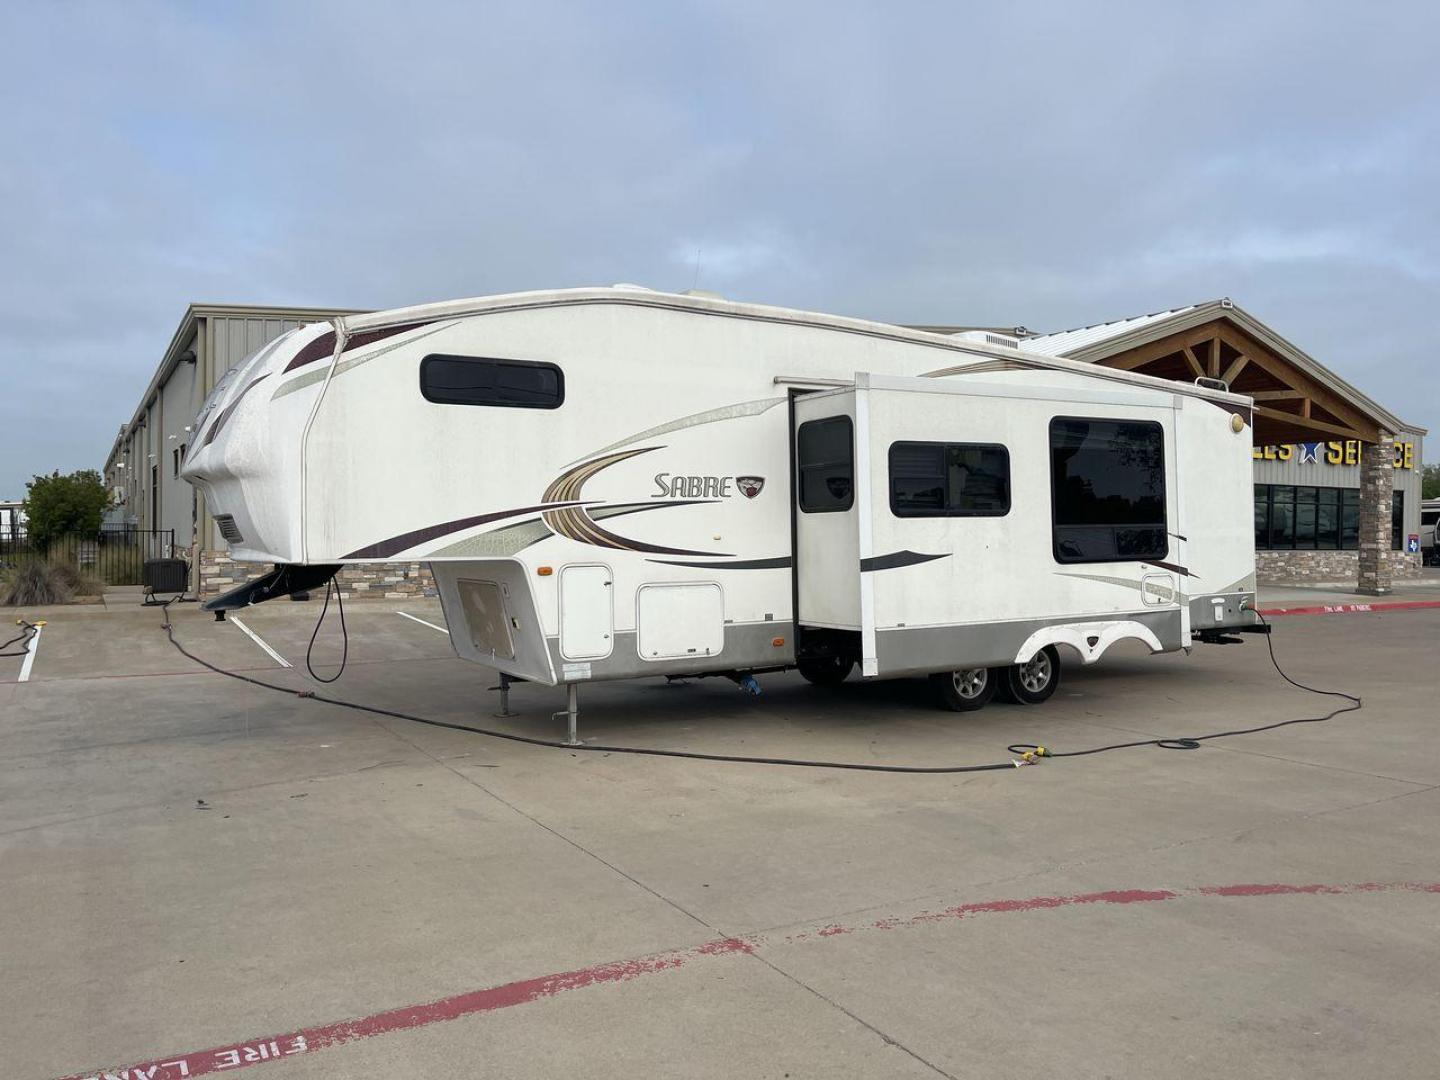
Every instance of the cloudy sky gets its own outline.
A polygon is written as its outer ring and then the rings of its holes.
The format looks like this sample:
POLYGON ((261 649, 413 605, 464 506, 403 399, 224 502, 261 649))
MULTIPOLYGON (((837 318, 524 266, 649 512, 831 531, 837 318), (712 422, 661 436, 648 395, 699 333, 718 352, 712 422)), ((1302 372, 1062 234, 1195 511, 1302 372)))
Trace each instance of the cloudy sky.
POLYGON ((0 497, 18 497, 33 472, 100 466, 119 424, 127 419, 190 300, 374 307, 539 287, 630 282, 681 290, 697 284, 739 298, 901 322, 977 323, 1059 329, 1228 295, 1409 421, 1434 431, 1426 456, 1440 458, 1440 67, 1440 6, 1432 2, 1048 3, 543 3, 80 3, 10 0, 0 21, 0 497))

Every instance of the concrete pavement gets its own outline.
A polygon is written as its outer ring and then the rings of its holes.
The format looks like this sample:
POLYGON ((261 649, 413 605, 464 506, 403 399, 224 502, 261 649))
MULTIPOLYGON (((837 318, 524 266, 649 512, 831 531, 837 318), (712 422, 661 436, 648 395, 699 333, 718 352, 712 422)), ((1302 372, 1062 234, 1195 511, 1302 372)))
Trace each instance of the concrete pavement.
MULTIPOLYGON (((0 1040, 16 1077, 92 1076, 100 1066, 155 1065, 154 1077, 263 1064, 270 1076, 491 1075, 1150 1077, 1428 1075, 1440 1002, 1440 779, 1433 660, 1440 610, 1277 620, 1276 651, 1296 678, 1363 694, 1364 712, 1177 752, 1143 748, 992 773, 910 776, 769 768, 539 749, 342 709, 200 672, 165 641, 155 610, 53 610, 29 683, 14 684, 18 661, 0 660, 0 1040), (268 1044, 307 1030, 323 1048, 270 1060, 268 1044)), ((1258 640, 1158 658, 1123 649, 1068 677, 1050 704, 960 716, 934 710, 924 683, 858 684, 820 693, 793 676, 762 677, 766 695, 750 700, 724 680, 586 686, 580 733, 593 741, 741 753, 928 764, 1001 761, 1013 741, 1074 749, 1140 737, 1188 735, 1329 711, 1330 703, 1281 683, 1258 640)), ((445 635, 379 604, 350 607, 351 667, 328 693, 443 719, 556 736, 557 689, 516 686, 514 720, 493 720, 492 674, 452 658, 445 635)), ((299 691, 317 603, 262 605, 243 620, 295 668, 282 668, 240 630, 186 606, 173 615, 186 647, 214 661, 299 691)), ((337 654, 332 625, 322 630, 314 660, 323 674, 337 654)), ((442 624, 437 606, 417 602, 402 610, 442 624)))

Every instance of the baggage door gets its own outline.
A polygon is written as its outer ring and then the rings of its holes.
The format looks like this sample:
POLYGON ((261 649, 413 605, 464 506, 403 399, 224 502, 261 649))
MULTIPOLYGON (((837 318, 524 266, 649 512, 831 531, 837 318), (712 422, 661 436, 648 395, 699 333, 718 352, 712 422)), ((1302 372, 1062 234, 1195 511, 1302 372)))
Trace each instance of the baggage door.
POLYGON ((859 525, 863 500, 859 486, 864 479, 858 451, 863 444, 857 423, 855 390, 849 388, 804 394, 793 399, 794 438, 792 444, 792 512, 795 528, 796 625, 824 629, 857 631, 861 628, 859 525))
POLYGON ((560 574, 560 651, 563 658, 570 660, 592 660, 610 656, 613 643, 613 578, 609 567, 598 564, 565 565, 560 574))

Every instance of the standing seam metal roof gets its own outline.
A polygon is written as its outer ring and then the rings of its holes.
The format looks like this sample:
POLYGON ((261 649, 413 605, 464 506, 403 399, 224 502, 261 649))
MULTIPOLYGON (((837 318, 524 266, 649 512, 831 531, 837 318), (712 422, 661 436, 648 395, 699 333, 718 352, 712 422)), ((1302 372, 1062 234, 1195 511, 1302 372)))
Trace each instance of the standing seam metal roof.
POLYGON ((1064 356, 1072 352, 1139 329, 1151 323, 1161 321, 1193 310, 1203 305, 1193 304, 1182 307, 1130 318, 1097 324, 1024 339, 1021 347, 1026 351, 1052 356, 1064 356))

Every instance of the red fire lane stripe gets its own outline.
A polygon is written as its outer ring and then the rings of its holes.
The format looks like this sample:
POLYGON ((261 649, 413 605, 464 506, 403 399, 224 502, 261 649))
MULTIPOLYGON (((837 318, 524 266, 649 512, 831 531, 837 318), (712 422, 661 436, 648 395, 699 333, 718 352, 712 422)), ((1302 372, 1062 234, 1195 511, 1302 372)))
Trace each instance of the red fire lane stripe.
POLYGON ((1423 601, 1404 601, 1365 603, 1349 603, 1343 604, 1264 608, 1259 609, 1260 614, 1266 617, 1350 613, 1371 613, 1376 612, 1440 608, 1440 600, 1427 600, 1423 601))
MULTIPOLYGON (((64 1080, 175 1080, 232 1071, 301 1054, 312 1053, 362 1039, 517 1006, 565 992, 626 981, 671 970, 703 958, 751 951, 770 942, 763 934, 740 938, 721 938, 684 950, 676 950, 518 981, 361 1017, 119 1067, 68 1075, 64 1080)), ((1387 892, 1414 892, 1440 895, 1440 882, 1372 882, 1339 884, 1239 884, 1171 890, 1122 890, 972 903, 853 925, 831 925, 777 939, 777 945, 861 932, 893 930, 982 915, 1020 913, 1100 904, 1125 905, 1201 897, 1327 896, 1387 892)))

